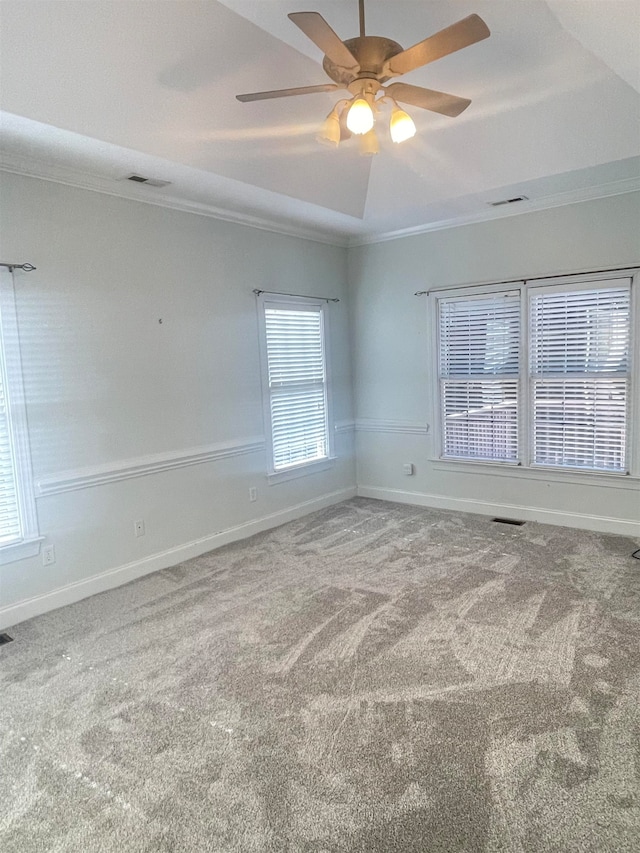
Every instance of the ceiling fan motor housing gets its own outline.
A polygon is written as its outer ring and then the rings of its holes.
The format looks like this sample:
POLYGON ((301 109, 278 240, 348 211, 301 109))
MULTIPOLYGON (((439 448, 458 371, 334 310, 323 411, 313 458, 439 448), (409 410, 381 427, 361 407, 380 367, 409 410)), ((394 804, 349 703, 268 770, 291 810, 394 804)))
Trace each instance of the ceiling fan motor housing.
POLYGON ((323 67, 328 76, 337 83, 346 87, 355 80, 366 79, 377 80, 380 84, 389 77, 383 77, 385 63, 392 57, 402 52, 404 48, 396 42, 383 37, 365 36, 346 40, 344 44, 354 56, 360 66, 360 70, 356 76, 350 69, 337 65, 326 55, 323 61, 323 67))

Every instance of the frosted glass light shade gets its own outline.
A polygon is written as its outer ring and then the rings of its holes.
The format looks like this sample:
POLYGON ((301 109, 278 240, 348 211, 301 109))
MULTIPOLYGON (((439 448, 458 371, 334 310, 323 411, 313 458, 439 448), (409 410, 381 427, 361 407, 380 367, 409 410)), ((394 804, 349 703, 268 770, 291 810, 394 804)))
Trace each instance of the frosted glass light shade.
POLYGON ((355 134, 365 134, 373 128, 374 122, 373 112, 370 105, 365 99, 360 97, 354 100, 348 112, 346 121, 348 129, 355 134))
POLYGON ((359 150, 361 155, 367 156, 371 156, 379 153, 379 143, 374 129, 372 129, 359 137, 359 150))
POLYGON ((337 112, 334 109, 327 117, 320 131, 317 136, 318 141, 328 144, 337 146, 339 144, 341 135, 340 122, 337 112))
POLYGON ((390 131, 391 137, 394 143, 400 143, 414 136, 416 132, 416 128, 415 124, 409 115, 403 110, 397 107, 393 110, 390 122, 390 131))

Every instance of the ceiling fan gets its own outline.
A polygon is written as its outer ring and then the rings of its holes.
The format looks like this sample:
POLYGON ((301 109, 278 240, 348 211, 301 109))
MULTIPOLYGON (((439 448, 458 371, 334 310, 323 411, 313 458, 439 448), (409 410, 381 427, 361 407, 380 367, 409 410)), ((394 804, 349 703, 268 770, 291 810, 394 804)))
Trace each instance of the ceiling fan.
POLYGON ((416 130, 413 120, 396 102, 401 102, 452 117, 459 115, 472 102, 468 99, 406 83, 388 81, 482 40, 491 35, 488 27, 478 15, 472 14, 405 50, 396 41, 383 37, 365 35, 364 0, 359 0, 360 36, 343 42, 318 12, 295 12, 287 15, 324 54, 323 68, 333 83, 236 95, 238 101, 245 102, 347 89, 351 97, 340 100, 328 115, 318 139, 335 145, 354 134, 360 135, 362 154, 377 154, 378 143, 374 128, 375 116, 386 103, 391 105, 390 131, 393 142, 401 142, 413 136, 416 130))

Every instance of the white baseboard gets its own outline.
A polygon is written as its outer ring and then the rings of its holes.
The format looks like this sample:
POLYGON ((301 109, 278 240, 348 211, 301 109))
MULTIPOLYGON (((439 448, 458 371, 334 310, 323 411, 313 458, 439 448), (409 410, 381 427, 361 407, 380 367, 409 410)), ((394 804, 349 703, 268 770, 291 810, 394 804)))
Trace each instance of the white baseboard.
POLYGON ((73 583, 46 593, 0 609, 0 629, 4 629, 23 621, 119 586, 146 575, 175 565, 225 545, 251 536, 356 496, 356 487, 330 493, 271 514, 149 556, 73 583))
POLYGON ((369 486, 359 486, 357 492, 358 496, 428 507, 524 520, 588 530, 596 532, 619 534, 635 538, 640 538, 640 522, 615 518, 577 513, 563 512, 544 508, 495 503, 416 492, 369 486))

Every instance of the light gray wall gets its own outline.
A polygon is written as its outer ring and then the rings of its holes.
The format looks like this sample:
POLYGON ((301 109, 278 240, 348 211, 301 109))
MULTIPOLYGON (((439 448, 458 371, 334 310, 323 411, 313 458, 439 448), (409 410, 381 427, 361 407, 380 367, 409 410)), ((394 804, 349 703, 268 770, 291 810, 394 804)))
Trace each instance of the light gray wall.
MULTIPOLYGON (((17 296, 35 482, 112 472, 127 464, 141 465, 153 457, 260 440, 263 433, 254 287, 340 297, 340 304, 331 308, 331 351, 336 421, 353 420, 351 366, 353 354, 357 418, 368 426, 357 433, 358 479, 361 494, 476 511, 519 510, 522 516, 620 531, 638 530, 640 499, 637 480, 598 486, 444 469, 434 462, 430 436, 410 431, 431 419, 426 353, 428 349, 426 303, 412 292, 430 287, 542 275, 639 262, 640 196, 632 194, 348 250, 29 178, 1 174, 2 259, 31 261, 39 270, 18 279, 17 296), (416 465, 414 477, 402 475, 403 461, 416 465)), ((127 580, 353 494, 356 484, 353 436, 348 428, 336 434, 337 463, 332 470, 269 487, 264 450, 37 498, 38 514, 45 542, 56 545, 56 564, 44 569, 40 557, 0 566, 0 627, 127 580), (147 535, 135 539, 132 522, 143 517, 147 535), (248 486, 258 487, 258 502, 248 503, 248 486)))
MULTIPOLYGON (((174 453, 263 437, 256 303, 252 288, 340 297, 341 303, 330 308, 334 414, 338 422, 352 420, 346 291, 347 250, 34 179, 5 174, 1 176, 2 208, 2 259, 31 261, 38 271, 17 277, 17 303, 35 482, 62 474, 79 475, 85 469, 110 471, 129 460, 135 465, 156 454, 174 453)), ((246 534, 354 492, 355 474, 352 432, 336 433, 337 462, 331 470, 276 485, 267 485, 265 450, 38 498, 40 530, 56 548, 56 564, 44 569, 40 557, 0 566, 0 620, 15 621, 14 604, 66 587, 68 595, 35 602, 22 616, 89 594, 98 587, 82 585, 85 579, 130 566, 102 583, 104 587, 215 546, 215 533, 242 526, 236 535, 246 534), (144 518, 147 535, 134 539, 133 521, 144 518), (248 487, 258 486, 258 502, 249 504, 248 487)))
MULTIPOLYGON (((420 424, 434 423, 430 395, 433 379, 428 373, 429 336, 426 297, 415 297, 413 292, 443 286, 518 279, 640 263, 640 194, 636 193, 592 201, 351 249, 349 255, 352 337, 356 415, 360 428, 357 433, 358 482, 360 494, 456 509, 517 515, 521 517, 640 535, 640 480, 583 475, 570 482, 571 476, 521 473, 504 476, 490 473, 492 469, 431 461, 438 455, 430 434, 422 435, 417 431, 420 424), (415 475, 408 477, 401 472, 404 461, 415 464, 415 475)), ((640 396, 638 392, 631 420, 635 425, 634 446, 635 475, 640 474, 639 444, 640 396)))

